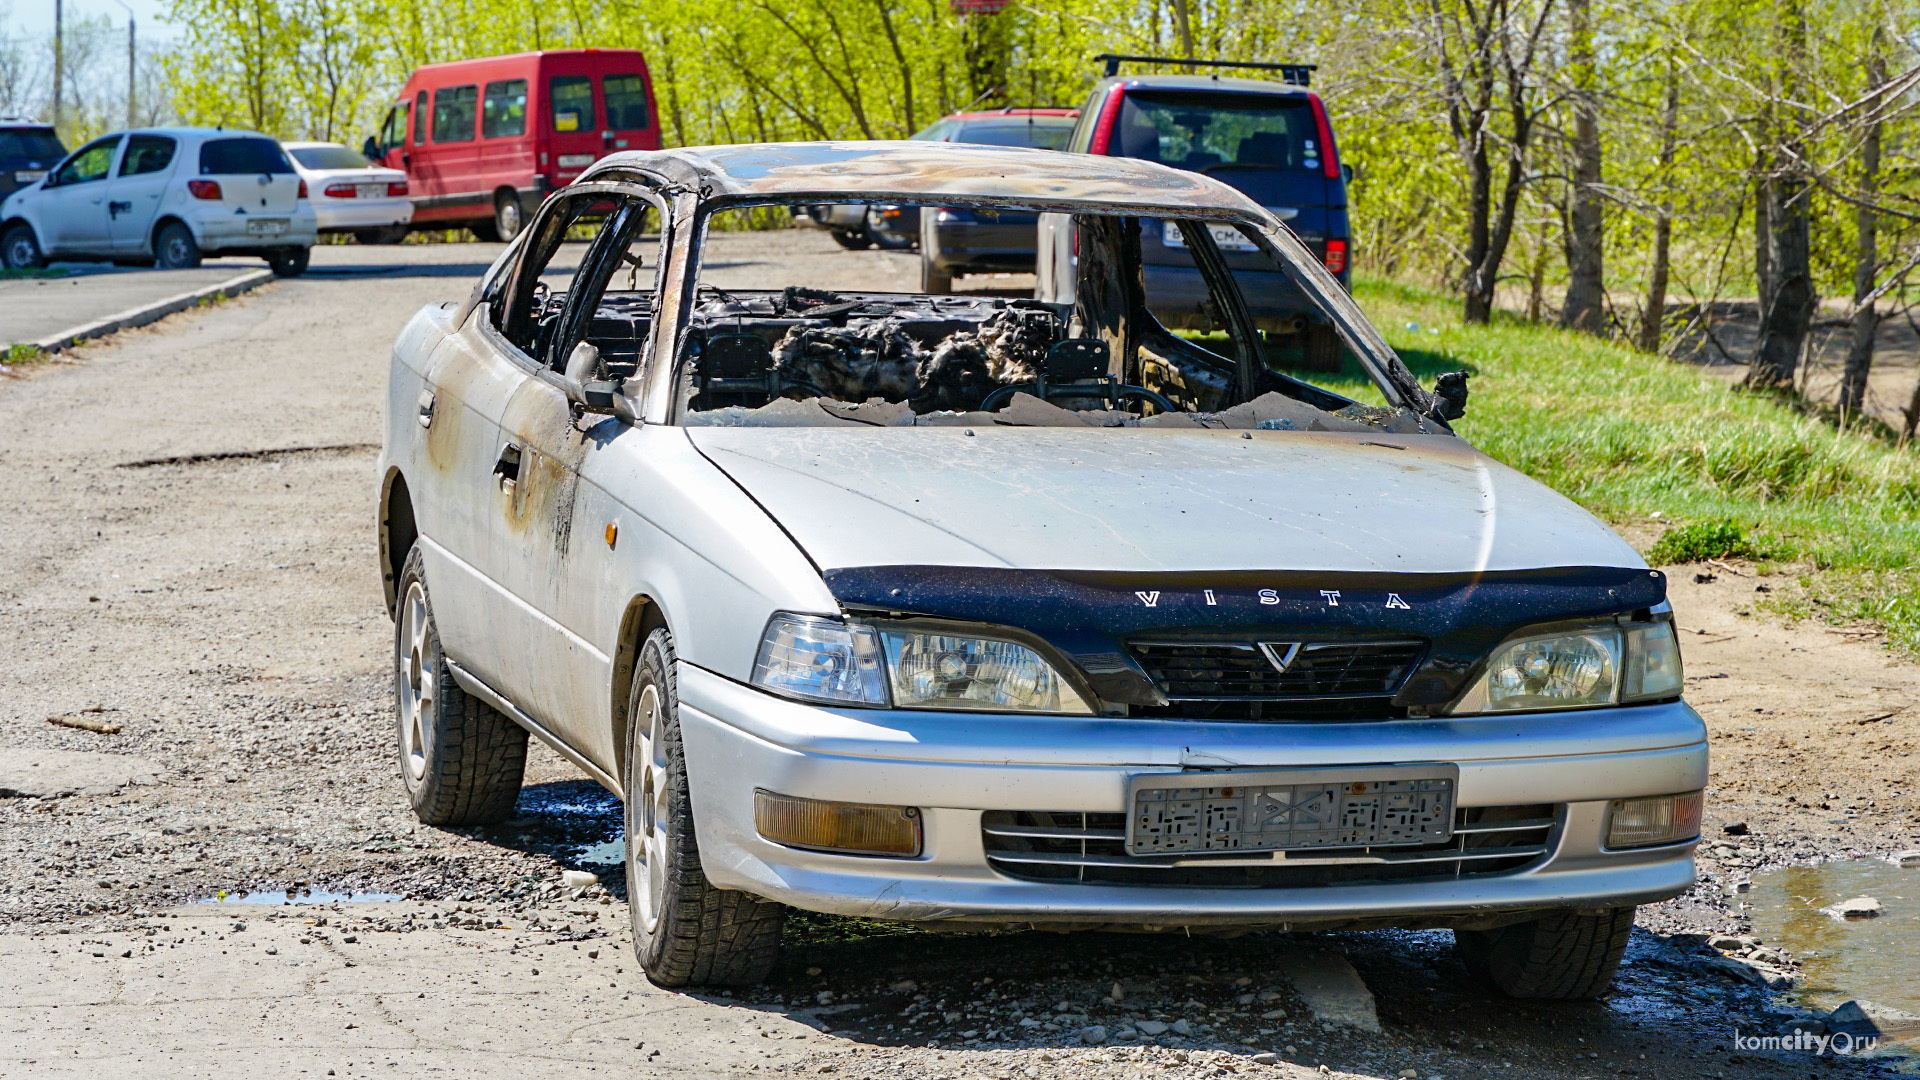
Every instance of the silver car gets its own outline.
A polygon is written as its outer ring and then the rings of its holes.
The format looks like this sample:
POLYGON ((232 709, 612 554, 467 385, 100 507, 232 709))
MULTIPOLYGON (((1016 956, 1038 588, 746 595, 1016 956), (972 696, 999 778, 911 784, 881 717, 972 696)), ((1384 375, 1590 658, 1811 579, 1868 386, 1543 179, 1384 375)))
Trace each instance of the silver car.
POLYGON ((666 986, 753 982, 770 970, 788 908, 935 925, 1014 923, 1055 929, 1452 928, 1468 966, 1517 997, 1594 997, 1609 986, 1638 906, 1690 886, 1708 758, 1704 724, 1687 704, 1665 579, 1611 531, 1565 498, 1478 452, 1450 429, 1466 405, 1464 375, 1422 388, 1317 258, 1274 216, 1226 184, 1154 163, 1037 151, 906 142, 758 145, 612 154, 551 198, 464 301, 422 309, 394 346, 378 505, 383 572, 394 617, 399 767, 415 812, 428 824, 472 824, 512 814, 530 732, 624 799, 629 907, 641 967, 666 986), (1071 305, 1007 297, 724 288, 708 279, 708 224, 719 212, 809 202, 882 203, 1072 214, 1079 276, 1071 305), (1267 369, 1220 238, 1251 245, 1294 278, 1362 364, 1370 403, 1267 369), (1141 221, 1181 228, 1224 332, 1175 334, 1157 323, 1141 290, 1141 221), (578 254, 579 269, 558 289, 554 269, 578 254))

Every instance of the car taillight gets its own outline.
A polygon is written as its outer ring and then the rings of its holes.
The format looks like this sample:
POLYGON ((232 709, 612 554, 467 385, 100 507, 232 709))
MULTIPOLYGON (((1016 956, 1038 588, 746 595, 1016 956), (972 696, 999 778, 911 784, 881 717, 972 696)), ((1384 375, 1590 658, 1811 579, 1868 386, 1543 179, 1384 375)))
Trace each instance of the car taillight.
POLYGON ((387 194, 390 196, 405 196, 409 194, 409 189, 407 181, 398 181, 387 183, 387 194))
POLYGON ((1092 154, 1103 155, 1108 153, 1113 134, 1117 126, 1125 96, 1125 86, 1116 84, 1110 91, 1097 119, 1088 152, 1092 154))
POLYGON ((1327 112, 1323 103, 1316 93, 1308 95, 1319 136, 1323 174, 1327 179, 1340 179, 1342 174, 1327 112))
POLYGON ((299 181, 296 198, 299 199, 307 199, 310 197, 307 183, 303 178, 299 181))
MULTIPOLYGON (((357 196, 357 189, 355 185, 348 183, 340 183, 327 186, 324 190, 324 195, 330 198, 351 198, 357 196)), ((305 195, 304 182, 301 195, 305 195)))
POLYGON ((1347 268, 1348 254, 1348 241, 1335 239, 1327 241, 1323 260, 1327 270, 1336 274, 1343 272, 1347 268))
POLYGON ((187 181, 187 187, 190 193, 194 198, 204 200, 221 200, 223 196, 222 190, 216 181, 196 179, 187 181))

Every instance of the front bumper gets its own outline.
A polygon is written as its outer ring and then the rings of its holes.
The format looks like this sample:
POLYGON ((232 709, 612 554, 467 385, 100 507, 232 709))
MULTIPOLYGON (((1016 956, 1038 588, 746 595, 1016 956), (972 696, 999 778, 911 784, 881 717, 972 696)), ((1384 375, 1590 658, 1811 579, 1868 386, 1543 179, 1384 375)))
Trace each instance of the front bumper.
POLYGON ((1534 910, 1631 906, 1673 897, 1692 885, 1692 842, 1634 851, 1609 852, 1602 847, 1607 800, 1703 789, 1708 765, 1704 723, 1684 702, 1556 714, 1338 724, 1277 724, 1071 718, 817 708, 777 698, 684 663, 679 672, 680 713, 704 873, 712 883, 821 912, 896 920, 1151 926, 1289 925, 1296 927, 1468 924, 1534 910), (1512 873, 1283 888, 1225 888, 1034 881, 1006 876, 990 867, 980 826, 983 810, 1121 813, 1129 775, 1191 768, 1317 766, 1445 761, 1459 765, 1461 807, 1559 803, 1566 807, 1548 854, 1512 873), (753 825, 753 788, 812 798, 922 807, 925 851, 915 859, 871 858, 792 849, 761 839, 753 825))

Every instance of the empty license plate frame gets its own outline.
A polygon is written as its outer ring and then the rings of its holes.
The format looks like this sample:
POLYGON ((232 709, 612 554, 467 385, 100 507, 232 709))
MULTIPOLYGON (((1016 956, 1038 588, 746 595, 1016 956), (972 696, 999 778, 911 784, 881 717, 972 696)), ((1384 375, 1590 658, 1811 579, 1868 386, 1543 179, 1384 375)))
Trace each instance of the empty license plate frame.
POLYGON ((1236 770, 1171 774, 1137 774, 1130 778, 1127 793, 1126 851, 1131 855, 1179 855, 1216 853, 1306 851, 1327 848, 1419 846, 1450 841, 1457 802, 1459 769, 1455 763, 1263 770, 1236 770))

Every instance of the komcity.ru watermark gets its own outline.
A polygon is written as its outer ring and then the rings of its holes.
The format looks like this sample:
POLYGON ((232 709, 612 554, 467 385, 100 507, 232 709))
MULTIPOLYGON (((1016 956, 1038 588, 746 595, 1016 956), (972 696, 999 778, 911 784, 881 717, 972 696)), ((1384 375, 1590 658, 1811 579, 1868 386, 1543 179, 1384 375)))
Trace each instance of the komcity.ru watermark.
POLYGON ((1778 1035, 1746 1035, 1736 1031, 1733 1038, 1734 1049, 1742 1051, 1786 1051, 1811 1052, 1818 1057, 1830 1053, 1843 1056, 1874 1051, 1878 1045, 1878 1036, 1853 1035, 1845 1032, 1817 1035, 1804 1031, 1778 1035))

